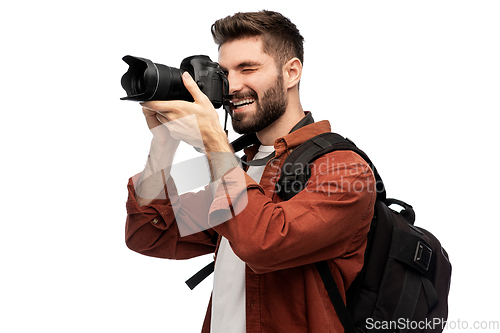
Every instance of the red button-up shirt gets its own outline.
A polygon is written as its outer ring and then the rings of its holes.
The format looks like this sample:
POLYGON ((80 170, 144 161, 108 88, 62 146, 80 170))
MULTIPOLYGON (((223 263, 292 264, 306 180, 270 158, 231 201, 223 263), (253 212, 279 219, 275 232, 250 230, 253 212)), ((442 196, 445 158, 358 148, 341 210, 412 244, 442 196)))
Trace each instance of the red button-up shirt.
MULTIPOLYGON (((275 186, 281 166, 292 149, 311 137, 331 130, 328 121, 321 121, 299 129, 275 141, 276 156, 266 166, 259 185, 240 168, 234 168, 224 176, 224 186, 219 186, 214 198, 205 191, 177 196, 171 178, 168 195, 141 208, 135 200, 134 177, 128 183, 129 197, 127 202, 126 243, 129 248, 145 255, 173 259, 184 259, 216 252, 217 246, 212 243, 210 236, 216 232, 228 239, 234 252, 246 263, 246 333, 266 333, 275 332, 312 333, 343 332, 343 328, 338 318, 314 263, 327 259, 342 296, 361 269, 376 196, 375 182, 371 169, 359 155, 350 151, 337 151, 319 157, 311 167, 312 175, 306 188, 288 201, 283 201, 275 192, 275 186), (171 205, 179 205, 178 218, 208 230, 181 237, 171 205)), ((210 333, 210 303, 201 333, 210 333)), ((250 160, 256 152, 256 146, 245 151, 250 160)))

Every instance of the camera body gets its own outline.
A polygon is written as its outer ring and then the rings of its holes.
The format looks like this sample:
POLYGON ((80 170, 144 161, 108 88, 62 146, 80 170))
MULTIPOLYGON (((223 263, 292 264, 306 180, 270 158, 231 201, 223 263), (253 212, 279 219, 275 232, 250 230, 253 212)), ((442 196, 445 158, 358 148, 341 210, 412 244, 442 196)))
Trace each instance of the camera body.
POLYGON ((154 63, 151 60, 128 55, 122 58, 129 66, 128 71, 122 76, 121 85, 128 95, 120 100, 144 101, 157 100, 177 100, 194 101, 191 95, 185 87, 182 80, 182 74, 185 70, 189 73, 203 93, 208 96, 215 108, 219 108, 224 105, 225 95, 228 90, 228 80, 217 62, 212 62, 207 55, 199 55, 187 57, 182 61, 179 69, 160 64, 154 63))

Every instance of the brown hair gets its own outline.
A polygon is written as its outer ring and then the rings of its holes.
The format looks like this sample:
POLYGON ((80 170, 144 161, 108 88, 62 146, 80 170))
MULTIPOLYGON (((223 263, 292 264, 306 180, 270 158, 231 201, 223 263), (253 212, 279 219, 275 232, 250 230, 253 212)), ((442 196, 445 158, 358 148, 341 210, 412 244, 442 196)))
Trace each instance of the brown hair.
POLYGON ((279 13, 265 10, 257 12, 238 13, 218 20, 212 25, 211 30, 215 42, 219 47, 224 43, 247 37, 263 36, 264 52, 274 57, 277 65, 282 66, 289 60, 296 57, 303 63, 303 42, 304 40, 296 26, 287 18, 279 13))

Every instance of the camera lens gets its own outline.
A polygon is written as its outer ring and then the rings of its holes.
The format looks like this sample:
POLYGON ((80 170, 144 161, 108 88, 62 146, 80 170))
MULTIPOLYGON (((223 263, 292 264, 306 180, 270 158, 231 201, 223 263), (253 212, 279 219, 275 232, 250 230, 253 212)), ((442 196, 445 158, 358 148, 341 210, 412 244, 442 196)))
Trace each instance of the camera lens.
POLYGON ((182 75, 180 69, 154 63, 147 59, 128 56, 126 56, 122 59, 130 66, 128 71, 122 77, 121 83, 123 88, 127 93, 127 97, 120 98, 123 100, 146 101, 153 100, 180 100, 193 101, 192 97, 183 84, 182 79, 182 75))
POLYGON ((145 92, 146 84, 145 72, 147 67, 148 66, 139 66, 139 68, 136 68, 134 72, 132 73, 131 82, 130 81, 131 86, 132 94, 137 95, 137 94, 141 94, 145 92))
POLYGON ((180 69, 159 64, 155 64, 157 68, 159 78, 157 91, 155 95, 155 99, 164 100, 178 100, 193 101, 192 97, 185 87, 182 80, 182 74, 180 69))

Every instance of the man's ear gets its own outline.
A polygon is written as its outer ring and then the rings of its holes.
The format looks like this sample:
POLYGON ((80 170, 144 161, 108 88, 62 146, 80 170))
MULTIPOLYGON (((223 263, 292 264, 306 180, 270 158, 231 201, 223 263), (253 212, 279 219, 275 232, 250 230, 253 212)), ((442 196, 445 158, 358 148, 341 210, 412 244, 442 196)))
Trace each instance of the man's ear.
POLYGON ((302 70, 302 65, 301 61, 297 58, 291 58, 283 67, 285 83, 287 89, 293 88, 295 86, 299 84, 301 78, 302 70))

